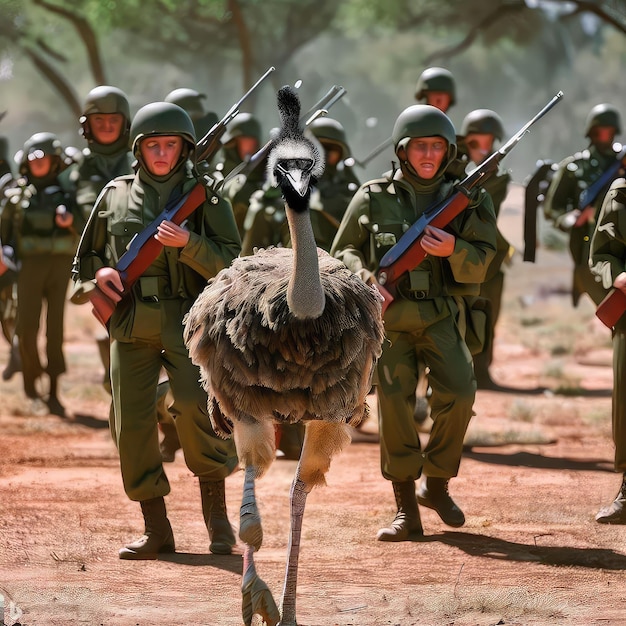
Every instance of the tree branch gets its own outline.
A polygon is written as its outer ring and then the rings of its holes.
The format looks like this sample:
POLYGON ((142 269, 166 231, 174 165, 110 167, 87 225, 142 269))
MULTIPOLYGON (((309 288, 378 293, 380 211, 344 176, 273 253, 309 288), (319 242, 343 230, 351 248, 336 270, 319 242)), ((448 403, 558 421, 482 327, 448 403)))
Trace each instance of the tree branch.
POLYGON ((33 0, 34 4, 69 21, 73 25, 84 45, 87 52, 93 78, 98 86, 107 83, 99 49, 97 37, 94 30, 86 19, 60 6, 47 2, 47 0, 33 0))
POLYGON ((40 54, 35 50, 27 46, 21 47, 25 53, 31 60, 35 66, 55 88, 68 105, 76 118, 80 117, 82 111, 80 103, 70 83, 40 54))
POLYGON ((485 16, 483 19, 470 29, 466 36, 456 45, 436 51, 428 56, 424 62, 427 66, 437 59, 446 59, 454 56, 469 48, 483 31, 500 20, 506 15, 511 13, 525 11, 527 8, 523 2, 519 4, 500 6, 496 8, 485 16))

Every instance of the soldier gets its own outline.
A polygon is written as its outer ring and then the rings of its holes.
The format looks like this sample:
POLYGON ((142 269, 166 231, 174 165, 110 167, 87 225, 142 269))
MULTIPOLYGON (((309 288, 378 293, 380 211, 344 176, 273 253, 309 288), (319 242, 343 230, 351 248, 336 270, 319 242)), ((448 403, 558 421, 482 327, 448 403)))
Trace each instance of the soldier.
MULTIPOLYGON (((504 274, 502 267, 505 261, 510 258, 511 246, 498 228, 497 233, 497 252, 487 271, 485 280, 481 285, 479 298, 470 299, 469 316, 483 317, 483 324, 472 325, 475 330, 485 325, 485 332, 476 335, 474 350, 468 336, 468 345, 474 356, 474 368, 478 388, 487 389, 494 389, 499 387, 492 379, 489 370, 493 358, 493 343, 495 332, 495 326, 499 317, 504 283, 504 274)), ((477 109, 467 114, 462 122, 460 135, 457 139, 459 152, 455 166, 459 168, 458 177, 463 178, 466 172, 481 164, 493 153, 496 142, 501 142, 504 136, 504 130, 501 118, 496 112, 488 109, 477 109)), ((508 171, 501 169, 485 181, 484 187, 491 197, 497 218, 511 178, 508 171)))
MULTIPOLYGON (((93 89, 87 94, 80 119, 81 133, 88 143, 88 147, 83 150, 82 161, 78 169, 77 188, 77 200, 87 221, 97 197, 108 182, 119 176, 132 174, 134 158, 128 147, 130 126, 130 107, 127 95, 120 88, 104 85, 93 89)), ((163 459, 169 462, 174 460, 175 453, 180 447, 175 424, 165 405, 168 388, 168 384, 164 381, 158 392, 158 403, 159 423, 163 436, 160 447, 163 459)), ((110 354, 108 333, 104 332, 96 339, 104 369, 103 385, 107 391, 111 392, 109 369, 110 369, 110 354)))
MULTIPOLYGON (((250 113, 238 113, 229 125, 222 139, 222 151, 223 159, 220 169, 222 175, 226 177, 231 170, 242 162, 247 160, 259 150, 262 136, 260 121, 250 113)), ((232 178, 224 187, 223 193, 231 203, 240 235, 243 239, 244 231, 244 223, 252 194, 263 187, 265 180, 265 168, 263 163, 246 173, 232 178)))
POLYGON ((547 192, 543 207, 546 218, 552 221, 557 228, 569 233, 569 245, 574 264, 572 297, 574 306, 578 304, 581 295, 587 293, 597 305, 605 295, 605 290, 592 274, 588 263, 591 237, 593 233, 597 216, 604 194, 600 193, 594 206, 579 207, 579 195, 587 186, 598 178, 616 159, 616 151, 613 144, 615 136, 621 132, 620 115, 616 108, 608 104, 600 104, 593 107, 587 117, 585 128, 585 135, 589 140, 589 146, 583 151, 563 160, 554 175, 547 192))
POLYGON ((166 95, 164 101, 178 105, 186 111, 192 120, 196 134, 197 139, 204 137, 208 132, 219 120, 217 113, 205 110, 204 101, 207 95, 190 88, 177 88, 166 95))
POLYGON ((415 96, 416 101, 425 103, 436 107, 445 113, 456 103, 456 93, 455 82, 452 73, 447 69, 440 67, 430 67, 425 69, 419 77, 416 85, 415 96))
POLYGON ((208 280, 230 263, 240 251, 240 242, 231 208, 228 202, 204 185, 206 200, 188 217, 185 228, 167 220, 161 222, 154 237, 165 247, 124 297, 121 277, 115 266, 130 241, 162 212, 168 200, 183 195, 203 181, 190 171, 189 158, 195 147, 195 130, 189 115, 176 104, 157 102, 142 107, 132 120, 130 132, 133 153, 139 163, 135 176, 118 177, 105 187, 85 229, 75 258, 74 273, 79 286, 87 292, 96 286, 117 305, 109 322, 111 341, 111 377, 114 409, 112 431, 119 453, 123 484, 129 498, 140 503, 145 522, 145 535, 119 550, 120 559, 156 559, 158 554, 175 550, 174 537, 166 512, 164 497, 170 490, 158 446, 156 394, 161 367, 167 371, 174 400, 171 406, 187 466, 199 479, 203 513, 211 542, 209 548, 212 553, 230 554, 236 541, 226 512, 224 479, 236 468, 237 460, 233 442, 218 439, 211 427, 206 408, 206 395, 199 382, 199 369, 192 364, 182 336, 184 316, 208 280))
POLYGON ((72 265, 72 256, 78 241, 78 235, 84 222, 76 204, 75 190, 69 183, 70 177, 60 176, 70 161, 65 153, 58 138, 53 133, 44 132, 33 135, 25 143, 23 149, 17 156, 19 163, 19 178, 6 190, 1 204, 0 241, 13 249, 20 266, 17 278, 17 313, 16 334, 19 340, 25 394, 31 401, 31 409, 36 413, 42 412, 42 401, 35 384, 45 372, 49 378, 49 392, 46 401, 49 412, 64 418, 66 412, 58 396, 58 379, 66 370, 63 348, 63 331, 66 293, 72 265), (45 369, 41 362, 38 349, 38 336, 43 300, 47 302, 46 349, 47 363, 45 369))
MULTIPOLYGON (((465 433, 471 417, 476 388, 471 356, 456 322, 458 311, 454 296, 476 295, 496 248, 496 220, 490 196, 480 189, 469 207, 444 229, 427 226, 420 243, 427 255, 424 261, 399 281, 396 298, 384 313, 387 340, 377 366, 381 465, 383 477, 392 482, 397 506, 397 514, 390 527, 381 529, 377 538, 382 541, 404 541, 423 533, 417 504, 433 508, 446 524, 456 527, 464 525, 465 515, 448 494, 448 481, 458 473, 465 433), (428 443, 423 450, 413 419, 415 393, 421 361, 428 365, 433 424, 428 443), (424 476, 416 498, 415 480, 424 476)), ((351 201, 330 251, 368 283, 377 285, 383 294, 389 295, 376 279, 380 259, 432 203, 447 197, 453 188, 453 181, 446 177, 446 169, 456 155, 456 133, 450 118, 431 105, 414 105, 404 110, 395 122, 392 134, 394 149, 401 164, 385 176, 362 185, 351 201)))
POLYGON ((315 186, 318 194, 314 194, 311 204, 311 220, 317 245, 324 250, 329 251, 342 218, 351 199, 360 185, 352 167, 353 161, 344 128, 337 120, 327 117, 318 117, 309 126, 311 132, 322 146, 325 158, 325 171, 315 186))
MULTIPOLYGON (((593 275, 598 276, 601 280, 600 286, 606 290, 613 288, 626 293, 626 179, 620 178, 613 182, 603 201, 591 242, 589 264, 593 275)), ((595 518, 597 522, 611 524, 626 524, 626 339, 626 315, 622 315, 614 327, 613 338, 613 368, 612 431, 615 448, 614 465, 616 472, 622 473, 622 483, 618 493, 613 502, 599 511, 595 518)))

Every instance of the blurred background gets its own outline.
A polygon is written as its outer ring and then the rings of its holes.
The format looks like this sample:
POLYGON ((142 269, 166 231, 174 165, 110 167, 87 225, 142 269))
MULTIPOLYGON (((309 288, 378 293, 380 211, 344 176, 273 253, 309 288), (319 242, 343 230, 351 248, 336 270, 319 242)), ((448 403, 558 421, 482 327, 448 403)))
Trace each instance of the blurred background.
MULTIPOLYGON (((348 93, 329 113, 345 126, 355 159, 363 160, 388 137, 399 111, 414 103, 415 86, 420 73, 430 65, 450 69, 456 81, 456 103, 448 112, 458 130, 466 113, 477 108, 493 108, 503 119, 507 136, 514 133, 560 90, 565 93, 563 101, 545 117, 504 161, 516 182, 523 182, 541 157, 558 161, 585 146, 584 121, 593 104, 609 101, 625 115, 626 1, 620 0, 171 0, 0 0, 0 111, 8 111, 0 123, 0 133, 8 137, 12 155, 33 132, 54 131, 65 144, 83 148, 85 144, 78 131, 84 96, 97 84, 113 84, 128 93, 132 113, 148 102, 163 99, 171 90, 184 86, 206 94, 205 107, 221 116, 270 65, 277 67, 270 80, 241 108, 259 117, 266 135, 278 122, 274 91, 282 85, 300 80, 303 109, 307 109, 334 84, 344 85, 348 93)), ((393 152, 387 149, 357 170, 362 181, 388 170, 393 152)))

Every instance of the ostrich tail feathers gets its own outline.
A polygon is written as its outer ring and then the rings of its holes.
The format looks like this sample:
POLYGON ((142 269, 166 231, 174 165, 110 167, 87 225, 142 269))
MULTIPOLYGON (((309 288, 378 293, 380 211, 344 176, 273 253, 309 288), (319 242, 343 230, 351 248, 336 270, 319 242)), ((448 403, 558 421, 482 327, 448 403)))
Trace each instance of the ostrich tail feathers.
POLYGON ((288 85, 281 87, 277 94, 277 101, 281 122, 281 135, 300 135, 302 131, 299 126, 299 121, 301 109, 300 99, 294 89, 288 85))

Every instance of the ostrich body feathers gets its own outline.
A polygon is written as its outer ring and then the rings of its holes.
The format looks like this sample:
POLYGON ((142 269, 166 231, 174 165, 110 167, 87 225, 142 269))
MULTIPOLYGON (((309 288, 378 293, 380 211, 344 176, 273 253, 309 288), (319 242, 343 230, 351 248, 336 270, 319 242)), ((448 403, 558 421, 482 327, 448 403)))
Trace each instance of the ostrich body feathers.
POLYGON ((202 382, 209 395, 209 412, 215 429, 221 436, 229 436, 231 428, 218 416, 223 415, 230 421, 270 418, 287 422, 316 419, 357 425, 368 411, 365 399, 370 387, 374 364, 380 353, 383 331, 380 315, 380 300, 376 291, 365 284, 339 261, 318 248, 320 275, 326 298, 326 305, 321 316, 315 319, 297 320, 289 309, 286 297, 294 251, 284 248, 269 248, 249 257, 238 258, 210 282, 191 309, 186 322, 185 337, 193 361, 201 366, 202 382))

